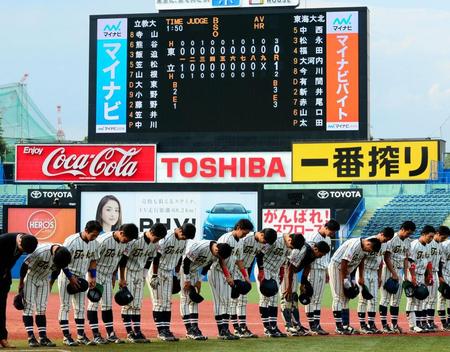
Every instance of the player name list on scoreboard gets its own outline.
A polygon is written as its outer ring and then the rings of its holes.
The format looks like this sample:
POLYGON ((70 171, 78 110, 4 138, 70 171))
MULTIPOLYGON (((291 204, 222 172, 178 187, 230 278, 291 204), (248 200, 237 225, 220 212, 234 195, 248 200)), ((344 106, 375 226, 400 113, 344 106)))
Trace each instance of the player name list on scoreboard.
POLYGON ((362 119, 360 108, 360 69, 358 25, 361 14, 357 11, 332 12, 283 10, 273 13, 266 12, 254 13, 189 14, 139 15, 95 19, 97 37, 96 76, 96 133, 109 133, 241 131, 358 131, 362 119))

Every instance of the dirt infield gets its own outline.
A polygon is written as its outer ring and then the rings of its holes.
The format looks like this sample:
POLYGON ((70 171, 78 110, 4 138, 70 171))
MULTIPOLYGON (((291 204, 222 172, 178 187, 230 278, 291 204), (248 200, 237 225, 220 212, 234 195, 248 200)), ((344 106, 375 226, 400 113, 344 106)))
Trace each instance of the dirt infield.
MULTIPOLYGON (((26 333, 22 321, 22 313, 14 308, 12 304, 14 293, 10 293, 8 298, 7 319, 7 325, 10 339, 26 339, 26 333)), ((199 323, 201 329, 205 335, 212 337, 218 335, 213 313, 213 306, 211 301, 206 301, 200 304, 199 323)), ((60 339, 62 336, 58 322, 59 296, 51 293, 47 311, 47 328, 49 337, 60 339)), ((151 338, 156 337, 156 328, 154 324, 151 312, 151 299, 145 298, 143 307, 142 326, 144 334, 151 338)), ((247 318, 249 327, 256 333, 261 336, 263 335, 263 329, 259 314, 258 304, 250 304, 248 308, 248 314, 247 318)), ((180 316, 179 307, 179 301, 174 301, 171 328, 177 337, 185 337, 185 329, 180 316)), ((322 326, 330 332, 334 331, 334 321, 331 310, 327 309, 322 312, 322 326)), ((122 323, 120 315, 120 307, 114 304, 114 318, 116 333, 120 336, 125 336, 125 330, 122 323)), ((354 328, 359 326, 356 312, 351 311, 351 321, 354 328)), ((405 317, 401 315, 399 324, 406 332, 407 328, 407 323, 405 317)), ((71 314, 70 321, 72 335, 76 332, 72 315, 71 314)), ((427 336, 450 336, 450 333, 442 333, 427 334, 427 336)), ((301 310, 301 318, 303 325, 307 325, 306 317, 301 310)), ((92 335, 86 320, 86 329, 88 336, 92 335)), ((282 320, 279 314, 279 326, 282 327, 282 320)), ((103 335, 105 329, 101 328, 103 335)), ((100 313, 99 320, 101 321, 100 313)))

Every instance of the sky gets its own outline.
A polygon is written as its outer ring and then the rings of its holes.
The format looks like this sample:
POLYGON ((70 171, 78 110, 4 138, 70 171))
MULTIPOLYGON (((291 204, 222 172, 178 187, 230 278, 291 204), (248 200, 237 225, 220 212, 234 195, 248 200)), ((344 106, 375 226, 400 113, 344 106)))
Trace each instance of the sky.
MULTIPOLYGON (((448 141, 446 150, 450 152, 450 34, 450 1, 432 0, 425 1, 407 0, 339 1, 301 0, 300 8, 356 6, 368 6, 370 13, 370 56, 369 61, 370 133, 373 138, 441 138, 448 141)), ((49 121, 56 126, 56 105, 62 105, 62 123, 67 139, 80 140, 87 136, 89 41, 89 16, 97 14, 150 13, 155 12, 153 1, 93 0, 64 1, 58 0, 0 0, 0 21, 3 29, 0 33, 0 85, 18 82, 26 72, 29 76, 27 81, 28 93, 49 121)))

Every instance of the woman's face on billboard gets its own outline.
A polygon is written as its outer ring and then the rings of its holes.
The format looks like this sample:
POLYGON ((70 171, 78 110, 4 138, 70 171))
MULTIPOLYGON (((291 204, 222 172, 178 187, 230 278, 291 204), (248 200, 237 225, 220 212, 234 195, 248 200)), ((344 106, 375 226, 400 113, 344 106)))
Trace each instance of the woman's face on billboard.
POLYGON ((116 201, 112 200, 108 200, 105 204, 102 210, 101 216, 103 224, 102 223, 105 232, 105 227, 110 229, 110 228, 118 222, 120 210, 119 204, 116 201))

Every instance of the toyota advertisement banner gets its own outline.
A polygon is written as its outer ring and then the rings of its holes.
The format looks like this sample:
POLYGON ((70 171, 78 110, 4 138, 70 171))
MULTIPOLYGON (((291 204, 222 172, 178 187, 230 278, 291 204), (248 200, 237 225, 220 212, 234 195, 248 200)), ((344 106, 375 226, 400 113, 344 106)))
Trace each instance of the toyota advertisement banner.
POLYGON ((77 182, 81 183, 94 182, 117 182, 128 183, 132 182, 151 183, 156 181, 155 165, 156 161, 156 145, 59 145, 16 145, 16 182, 52 182, 56 183, 67 182, 77 182))
POLYGON ((66 237, 77 232, 76 219, 76 208, 29 207, 19 206, 4 206, 4 214, 6 222, 3 228, 8 232, 26 232, 35 235, 38 239, 40 243, 63 243, 66 237))
POLYGON ((203 239, 215 240, 223 234, 232 230, 236 222, 241 219, 249 219, 257 229, 258 227, 258 193, 254 191, 231 191, 211 192, 207 191, 177 192, 156 191, 152 192, 103 192, 85 191, 80 194, 80 212, 81 228, 89 220, 96 219, 101 222, 105 232, 117 229, 120 224, 132 222, 136 224, 141 232, 148 229, 156 222, 164 223, 168 229, 172 230, 186 223, 193 223, 197 228, 196 239, 203 239))
POLYGON ((56 205, 65 206, 76 206, 76 195, 73 191, 66 189, 29 189, 27 197, 27 204, 30 206, 52 206, 56 205))

